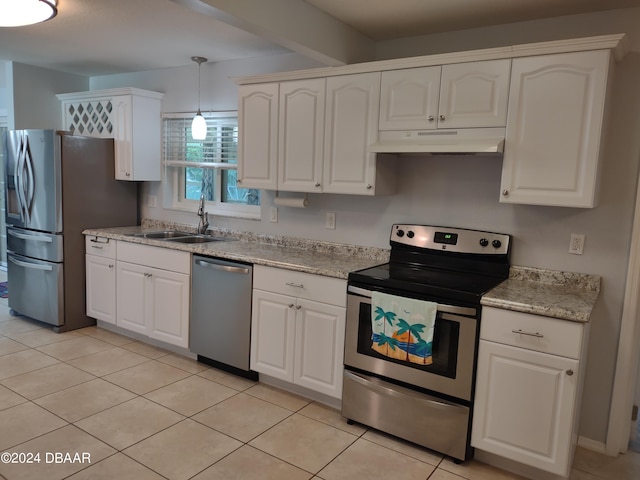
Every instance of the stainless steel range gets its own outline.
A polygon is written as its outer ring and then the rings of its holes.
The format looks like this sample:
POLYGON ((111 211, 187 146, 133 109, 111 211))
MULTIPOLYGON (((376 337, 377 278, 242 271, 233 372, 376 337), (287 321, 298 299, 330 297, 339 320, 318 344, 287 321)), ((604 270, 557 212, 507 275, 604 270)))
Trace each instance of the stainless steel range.
POLYGON ((471 458, 470 434, 482 295, 508 277, 511 245, 510 235, 446 227, 395 224, 392 228, 390 240, 391 254, 390 263, 351 273, 348 279, 348 287, 342 413, 347 419, 367 425, 451 456, 459 462, 471 458))

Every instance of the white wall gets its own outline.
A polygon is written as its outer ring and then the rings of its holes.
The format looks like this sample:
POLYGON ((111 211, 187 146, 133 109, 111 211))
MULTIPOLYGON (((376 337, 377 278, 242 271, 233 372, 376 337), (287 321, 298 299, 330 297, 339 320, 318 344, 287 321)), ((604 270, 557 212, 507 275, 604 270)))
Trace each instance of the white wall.
POLYGON ((10 65, 12 82, 9 93, 12 101, 13 117, 9 122, 9 129, 44 128, 52 128, 59 129, 63 128, 63 121, 60 103, 55 94, 87 90, 89 86, 89 78, 72 74, 65 73, 49 69, 13 62, 10 65))
MULTIPOLYGON (((262 192, 262 221, 211 217, 212 225, 257 232, 287 235, 387 248, 391 223, 410 222, 484 229, 514 235, 512 264, 602 275, 602 292, 593 316, 580 434, 597 442, 605 442, 615 364, 640 155, 640 48, 639 43, 640 8, 600 14, 583 15, 390 42, 379 45, 379 58, 387 58, 571 37, 629 32, 633 51, 617 66, 610 136, 606 144, 600 207, 593 209, 578 209, 499 204, 501 159, 463 156, 403 157, 398 160, 399 187, 397 195, 373 198, 354 196, 312 194, 308 209, 279 208, 279 223, 270 223, 268 212, 274 192, 262 192), (586 233, 585 253, 581 256, 568 255, 570 233, 586 233), (336 230, 324 230, 325 211, 336 212, 336 230)), ((202 109, 236 109, 236 87, 228 77, 313 67, 313 63, 295 54, 207 65, 202 68, 202 109)), ((197 105, 197 68, 191 67, 91 78, 91 89, 131 86, 164 92, 163 110, 167 112, 194 111, 197 105)), ((142 216, 195 224, 196 214, 144 207, 142 216)), ((145 184, 144 191, 162 197, 162 186, 158 182, 145 184)))

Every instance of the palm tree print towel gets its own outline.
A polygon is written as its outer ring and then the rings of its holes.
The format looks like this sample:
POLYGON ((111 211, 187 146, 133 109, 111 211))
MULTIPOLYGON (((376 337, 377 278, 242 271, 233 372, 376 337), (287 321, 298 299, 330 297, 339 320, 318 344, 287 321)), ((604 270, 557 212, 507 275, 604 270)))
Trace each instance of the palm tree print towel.
POLYGON ((371 348, 381 354, 392 358, 418 364, 430 365, 432 361, 432 343, 437 307, 437 303, 418 300, 386 294, 373 291, 372 296, 372 343, 371 348))

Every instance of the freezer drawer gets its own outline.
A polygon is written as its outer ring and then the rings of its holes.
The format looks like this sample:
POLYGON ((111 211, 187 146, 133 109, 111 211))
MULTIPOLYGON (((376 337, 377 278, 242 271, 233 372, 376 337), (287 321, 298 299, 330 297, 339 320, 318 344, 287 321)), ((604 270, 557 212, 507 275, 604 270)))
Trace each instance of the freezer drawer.
POLYGON ((12 253, 7 253, 7 272, 10 279, 10 293, 7 305, 16 312, 40 321, 59 326, 64 323, 63 268, 63 264, 37 260, 12 253))
POLYGON ((43 260, 53 262, 63 262, 63 236, 61 235, 38 232, 12 227, 7 227, 7 250, 16 254, 43 260))

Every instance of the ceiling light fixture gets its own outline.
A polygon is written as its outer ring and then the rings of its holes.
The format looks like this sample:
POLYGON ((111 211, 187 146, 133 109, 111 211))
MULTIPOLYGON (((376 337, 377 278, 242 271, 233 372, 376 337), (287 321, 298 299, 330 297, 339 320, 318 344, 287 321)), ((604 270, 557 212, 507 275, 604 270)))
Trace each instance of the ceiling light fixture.
POLYGON ((201 113, 200 106, 200 67, 203 62, 207 62, 207 58, 195 56, 190 59, 198 64, 198 109, 196 114, 192 122, 192 138, 195 140, 205 140, 207 132, 207 127, 206 122, 204 118, 201 113))
POLYGON ((44 22, 56 16, 57 12, 57 0, 0 0, 0 27, 15 27, 29 25, 44 22))

